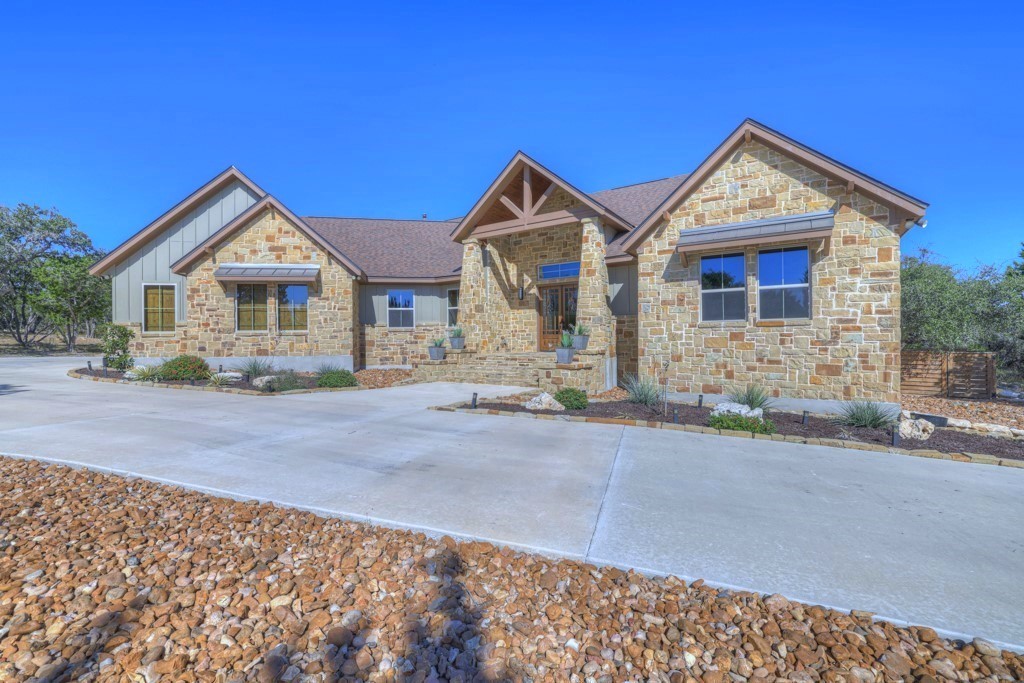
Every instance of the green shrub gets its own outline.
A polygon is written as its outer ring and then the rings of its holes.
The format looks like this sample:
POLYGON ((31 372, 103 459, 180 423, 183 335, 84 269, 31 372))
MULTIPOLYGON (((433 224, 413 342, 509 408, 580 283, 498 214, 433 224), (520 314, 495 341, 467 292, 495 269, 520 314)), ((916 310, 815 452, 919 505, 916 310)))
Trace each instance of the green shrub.
POLYGON ((324 388, 337 388, 354 387, 358 386, 358 382, 354 374, 348 370, 338 369, 320 375, 317 380, 317 387, 324 388))
POLYGON ((163 380, 174 381, 203 380, 209 377, 210 369, 207 363, 200 357, 189 355, 182 355, 165 362, 158 370, 159 375, 163 380))
POLYGON ((109 323, 103 325, 100 331, 101 347, 105 364, 112 369, 126 371, 132 368, 134 364, 134 359, 129 353, 129 344, 136 334, 130 329, 123 325, 109 323))
POLYGON ((711 428, 750 432, 761 434, 772 434, 776 432, 775 424, 769 419, 762 419, 733 414, 722 414, 710 416, 708 424, 711 428))
POLYGON ((155 382, 161 379, 160 369, 161 369, 159 365, 149 365, 147 366, 137 366, 131 369, 132 376, 134 381, 142 381, 155 382))
POLYGON ((729 398, 732 402, 742 404, 754 409, 759 408, 766 412, 774 405, 774 401, 763 387, 752 383, 742 390, 729 394, 729 398))
POLYGON ((588 397, 584 391, 574 388, 563 388, 554 395, 555 400, 569 410, 582 410, 587 408, 588 404, 588 397))
POLYGON ((271 360, 260 358, 248 358, 239 365, 233 368, 233 370, 254 379, 262 376, 266 376, 274 373, 274 368, 271 360))
POLYGON ((317 366, 315 373, 317 377, 320 377, 327 374, 346 370, 341 365, 329 362, 323 362, 317 366))
POLYGON ((650 407, 657 407, 662 401, 663 396, 660 388, 654 378, 642 377, 632 373, 628 373, 624 378, 623 383, 623 388, 628 392, 627 401, 633 403, 644 405, 650 407))
POLYGON ((866 401, 852 401, 841 405, 840 413, 833 421, 846 426, 873 428, 889 428, 897 422, 899 414, 896 410, 879 403, 866 401))
POLYGON ((267 392, 283 392, 308 388, 308 384, 303 378, 293 371, 289 370, 277 375, 263 386, 263 390, 267 392))

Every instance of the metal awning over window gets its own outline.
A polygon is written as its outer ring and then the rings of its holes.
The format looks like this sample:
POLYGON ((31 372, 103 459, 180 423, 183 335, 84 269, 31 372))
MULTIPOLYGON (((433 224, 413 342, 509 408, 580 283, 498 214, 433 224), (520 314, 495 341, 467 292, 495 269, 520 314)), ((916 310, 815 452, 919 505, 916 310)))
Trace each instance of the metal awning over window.
POLYGON ((735 223, 683 230, 676 245, 676 251, 682 253, 717 248, 807 239, 820 239, 830 237, 834 226, 834 214, 830 211, 735 223))
POLYGON ((319 265, 254 264, 224 264, 217 268, 214 275, 217 280, 229 282, 266 282, 307 283, 315 281, 319 271, 319 265))

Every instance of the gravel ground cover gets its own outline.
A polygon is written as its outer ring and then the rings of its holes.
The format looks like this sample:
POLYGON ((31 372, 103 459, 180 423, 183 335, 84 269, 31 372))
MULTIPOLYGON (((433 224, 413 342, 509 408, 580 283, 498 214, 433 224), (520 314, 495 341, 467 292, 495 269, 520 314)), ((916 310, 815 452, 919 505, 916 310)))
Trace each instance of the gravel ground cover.
POLYGON ((393 386, 412 382, 412 371, 405 369, 363 369, 354 373, 360 385, 366 388, 385 388, 393 386))
POLYGON ((921 413, 969 420, 969 421, 1004 425, 1010 427, 1024 429, 1024 403, 1005 400, 979 400, 957 399, 903 395, 900 402, 904 409, 921 413))
POLYGON ((969 643, 943 639, 927 627, 897 627, 860 613, 849 614, 789 601, 781 596, 723 590, 570 561, 555 561, 482 543, 464 543, 337 520, 272 505, 228 500, 154 483, 30 461, 0 458, 0 680, 243 681, 370 680, 377 681, 568 680, 609 682, 631 680, 716 683, 776 681, 868 681, 1018 680, 1024 677, 1024 658, 979 639, 969 643))
MULTIPOLYGON (((592 417, 636 419, 659 422, 671 422, 678 412, 678 424, 707 426, 712 407, 707 406, 699 408, 695 405, 669 402, 667 415, 660 407, 652 408, 622 400, 594 401, 584 410, 551 411, 547 410, 528 410, 522 402, 515 400, 507 402, 503 399, 478 403, 478 408, 557 415, 576 415, 592 417)), ((948 453, 976 453, 1024 461, 1024 441, 962 432, 951 429, 937 429, 927 441, 902 440, 900 447, 906 449, 928 449, 948 453)), ((831 419, 810 416, 806 425, 802 424, 802 415, 794 413, 771 412, 768 417, 774 422, 779 434, 813 438, 838 439, 887 446, 892 444, 891 430, 886 429, 856 428, 838 424, 831 419)))

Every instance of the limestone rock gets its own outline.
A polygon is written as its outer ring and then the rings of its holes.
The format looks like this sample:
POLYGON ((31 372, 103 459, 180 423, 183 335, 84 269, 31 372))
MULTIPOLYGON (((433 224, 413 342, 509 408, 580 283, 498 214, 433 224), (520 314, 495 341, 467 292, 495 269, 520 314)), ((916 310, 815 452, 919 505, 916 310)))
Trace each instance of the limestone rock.
POLYGON ((712 411, 711 415, 737 414, 746 417, 761 419, 763 416, 763 410, 760 408, 752 408, 744 404, 732 402, 723 402, 715 405, 712 411))
POLYGON ((264 376, 258 377, 252 380, 252 385, 257 388, 261 388, 261 389, 278 378, 278 376, 274 375, 268 375, 264 376))
POLYGON ((532 410, 544 410, 563 411, 566 409, 548 393, 544 392, 532 398, 525 404, 525 408, 532 410))
POLYGON ((926 440, 931 436, 935 429, 935 425, 927 420, 921 419, 915 420, 900 420, 898 429, 901 439, 926 440))
POLYGON ((235 382, 239 381, 243 379, 243 374, 239 372, 231 371, 225 371, 221 372, 213 373, 214 376, 225 381, 230 382, 235 382))

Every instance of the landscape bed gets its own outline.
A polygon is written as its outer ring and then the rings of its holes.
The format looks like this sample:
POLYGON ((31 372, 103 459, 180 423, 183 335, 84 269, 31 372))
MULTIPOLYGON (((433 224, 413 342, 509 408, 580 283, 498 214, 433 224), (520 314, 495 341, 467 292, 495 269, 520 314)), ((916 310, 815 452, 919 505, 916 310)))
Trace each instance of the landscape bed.
POLYGON ((848 613, 791 601, 781 596, 731 590, 517 552, 480 542, 466 542, 328 518, 288 508, 221 498, 161 484, 28 460, 0 459, 0 679, 23 680, 410 680, 562 680, 730 683, 742 681, 1020 680, 1024 675, 1024 657, 979 639, 969 642, 941 638, 932 628, 896 626, 860 612, 848 613))
POLYGON ((411 371, 400 369, 375 369, 361 370, 353 373, 358 381, 358 387, 330 388, 321 388, 317 386, 318 377, 317 373, 293 373, 295 378, 302 382, 303 386, 284 392, 269 391, 243 378, 222 386, 213 386, 206 380, 160 380, 156 382, 127 380, 123 371, 99 368, 79 368, 68 373, 73 376, 133 384, 175 387, 197 387, 212 390, 251 394, 263 394, 323 391, 342 391, 347 390, 384 388, 411 382, 411 371))
MULTIPOLYGON (((660 424, 674 422, 674 413, 678 410, 678 424, 705 427, 711 414, 712 407, 670 402, 667 413, 662 413, 662 407, 654 408, 624 400, 592 401, 586 409, 561 411, 528 409, 520 402, 492 400, 478 402, 477 409, 559 416, 573 416, 612 419, 640 420, 660 424)), ((807 425, 802 424, 802 414, 770 411, 767 416, 775 425, 778 433, 774 436, 852 442, 888 448, 892 443, 891 429, 876 429, 852 427, 842 425, 829 418, 809 415, 807 425)), ((987 436, 949 429, 937 429, 927 441, 903 439, 898 447, 907 450, 924 449, 947 453, 973 453, 1014 460, 1024 461, 1024 440, 987 436)), ((460 409, 470 408, 470 404, 461 404, 460 409)))

